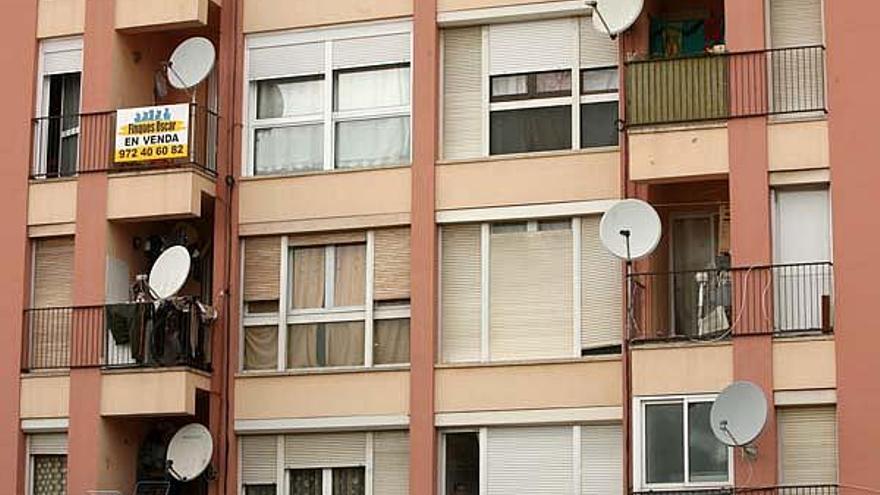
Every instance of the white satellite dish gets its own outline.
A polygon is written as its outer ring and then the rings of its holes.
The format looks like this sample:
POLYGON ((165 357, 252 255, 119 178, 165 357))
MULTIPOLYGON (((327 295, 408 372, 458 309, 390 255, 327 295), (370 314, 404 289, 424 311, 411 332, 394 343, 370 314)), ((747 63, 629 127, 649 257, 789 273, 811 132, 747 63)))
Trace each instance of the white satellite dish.
POLYGON ((715 400, 710 413, 710 421, 712 430, 717 439, 728 446, 742 447, 751 444, 761 433, 765 425, 767 417, 767 402, 762 389, 750 382, 741 381, 733 383, 724 389, 715 400))
POLYGON ((643 10, 644 0, 594 0, 596 1, 588 3, 593 6, 594 11, 593 20, 593 25, 595 29, 601 32, 609 34, 614 37, 630 28, 638 18, 643 10))
POLYGON ((627 199, 619 202, 606 211, 600 222, 600 239, 607 250, 619 258, 630 261, 642 258, 652 253, 659 243, 661 236, 661 224, 659 216, 653 207, 643 201, 634 199, 627 199))
POLYGON ((216 53, 213 43, 205 37, 194 37, 184 41, 175 48, 168 62, 167 69, 167 78, 171 85, 178 89, 190 89, 205 80, 213 69, 215 63, 216 53))
POLYGON ((191 266, 191 259, 188 250, 183 246, 178 245, 170 248, 161 253, 151 269, 148 281, 149 286, 156 298, 165 299, 176 295, 181 289, 187 280, 191 266))
POLYGON ((166 463, 169 472, 176 480, 186 482, 194 479, 203 473, 210 463, 213 450, 213 441, 209 430, 203 425, 196 423, 191 423, 178 430, 169 443, 166 454, 166 463))

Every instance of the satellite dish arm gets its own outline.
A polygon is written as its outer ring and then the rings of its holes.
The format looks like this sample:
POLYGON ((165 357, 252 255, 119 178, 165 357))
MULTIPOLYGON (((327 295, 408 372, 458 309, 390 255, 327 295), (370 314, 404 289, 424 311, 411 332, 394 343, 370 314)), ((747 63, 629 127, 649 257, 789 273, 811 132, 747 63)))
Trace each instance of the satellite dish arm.
MULTIPOLYGON (((169 70, 176 76, 179 81, 183 81, 182 76, 176 71, 174 67, 173 62, 169 61, 164 63, 168 70, 169 70)), ((196 103, 196 98, 195 93, 191 88, 187 87, 183 88, 187 93, 193 103, 196 103)))
POLYGON ((601 12, 598 7, 598 0, 586 0, 586 5, 592 8, 593 11, 598 17, 608 34, 611 39, 614 40, 617 38, 617 34, 612 33, 610 28, 601 12))

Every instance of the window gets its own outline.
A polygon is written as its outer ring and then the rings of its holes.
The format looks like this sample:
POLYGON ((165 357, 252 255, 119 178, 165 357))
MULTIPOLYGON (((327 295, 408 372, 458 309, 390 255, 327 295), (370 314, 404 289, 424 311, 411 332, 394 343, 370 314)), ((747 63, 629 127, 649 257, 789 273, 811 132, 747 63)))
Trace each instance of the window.
POLYGON ((642 422, 641 455, 642 464, 640 472, 643 487, 663 485, 692 486, 727 484, 730 480, 731 464, 729 456, 729 449, 715 438, 711 430, 709 418, 713 398, 685 398, 666 400, 646 400, 641 403, 642 422))
POLYGON ((409 23, 399 22, 360 26, 353 26, 292 35, 288 33, 248 40, 249 50, 248 74, 251 81, 250 115, 251 173, 261 175, 408 164, 411 156, 411 125, 410 121, 411 89, 409 23))
POLYGON ((53 177, 70 176, 76 173, 79 150, 80 118, 80 94, 82 63, 82 38, 66 38, 42 41, 40 48, 40 76, 42 81, 39 91, 39 102, 38 113, 34 131, 35 159, 34 175, 38 177, 53 177))
POLYGON ((450 433, 445 436, 445 495, 479 495, 480 491, 479 484, 480 462, 478 433, 474 432, 450 433))
POLYGON ((32 458, 32 495, 63 495, 67 493, 67 455, 34 455, 32 458))
POLYGON ((245 303, 243 365, 245 370, 336 368, 408 364, 409 357, 409 230, 397 228, 357 233, 322 234, 272 238, 267 243, 259 238, 245 241, 245 303), (282 241, 286 247, 284 290, 280 289, 281 251, 282 241), (279 311, 279 299, 285 302, 279 311))
POLYGON ((586 69, 581 72, 582 81, 581 86, 581 146, 585 148, 605 146, 616 146, 618 142, 618 90, 619 82, 618 70, 615 66, 610 68, 586 69))
POLYGON ((245 484, 244 487, 244 495, 276 495, 276 486, 273 484, 245 484))
POLYGON ((808 406, 778 408, 776 414, 779 449, 780 482, 785 485, 810 485, 835 484, 838 480, 838 450, 836 409, 834 405, 814 405, 808 406))

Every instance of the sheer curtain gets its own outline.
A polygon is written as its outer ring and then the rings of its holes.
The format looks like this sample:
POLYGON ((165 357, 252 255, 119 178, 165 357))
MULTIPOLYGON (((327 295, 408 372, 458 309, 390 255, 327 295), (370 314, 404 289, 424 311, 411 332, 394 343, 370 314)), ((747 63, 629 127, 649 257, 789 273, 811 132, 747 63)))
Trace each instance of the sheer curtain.
POLYGON ((333 470, 333 495, 365 495, 365 469, 360 466, 355 468, 337 468, 333 470))
POLYGON ((363 306, 365 302, 365 286, 366 250, 364 244, 354 244, 350 245, 339 245, 335 247, 335 271, 334 306, 340 307, 351 306, 363 306))
POLYGON ((410 104, 410 72, 408 67, 397 67, 377 70, 360 70, 337 73, 336 103, 335 110, 341 112, 355 110, 374 109, 388 107, 404 106, 410 104))
POLYGON ((375 320, 374 329, 375 334, 374 343, 374 362, 377 364, 401 364, 408 363, 410 358, 409 350, 410 344, 410 319, 375 320))
POLYGON ((324 269, 325 263, 325 247, 315 247, 295 248, 292 252, 292 309, 324 308, 325 302, 324 297, 325 289, 324 285, 325 281, 324 269))
POLYGON ((276 326, 261 326, 257 327, 245 327, 244 332, 245 341, 244 358, 244 370, 258 370, 275 369, 277 365, 277 354, 278 350, 277 341, 278 330, 276 326))
POLYGON ((310 368, 322 366, 323 356, 324 352, 319 353, 319 330, 320 324, 300 324, 296 325, 289 325, 288 330, 287 353, 287 369, 310 368))
POLYGON ((323 473, 321 469, 296 469, 290 471, 290 495, 322 495, 323 491, 323 473))
POLYGON ((354 321, 352 322, 329 323, 325 325, 326 345, 326 366, 358 366, 364 364, 364 321, 354 321))
MULTIPOLYGON (((281 125, 277 127, 256 129, 255 133, 254 160, 256 174, 268 174, 298 171, 319 170, 323 168, 323 125, 319 123, 294 125, 281 125)), ((314 116, 318 120, 322 118, 323 95, 323 82, 320 77, 259 81, 257 92, 257 120, 314 116)))

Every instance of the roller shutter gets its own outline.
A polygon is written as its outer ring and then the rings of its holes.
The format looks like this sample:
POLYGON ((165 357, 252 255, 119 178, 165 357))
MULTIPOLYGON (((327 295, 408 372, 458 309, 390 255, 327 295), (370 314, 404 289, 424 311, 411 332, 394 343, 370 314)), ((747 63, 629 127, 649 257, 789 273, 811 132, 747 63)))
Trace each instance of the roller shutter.
POLYGON ((410 299, 410 228, 396 228, 394 229, 380 229, 375 232, 374 287, 374 301, 410 299))
POLYGON ((780 448, 780 478, 783 484, 790 485, 832 484, 837 482, 838 452, 837 448, 836 411, 835 406, 822 406, 820 407, 803 407, 781 408, 777 410, 778 432, 780 448))
POLYGON ((323 433, 286 435, 285 440, 285 467, 289 469, 298 468, 317 468, 355 466, 362 466, 366 464, 366 434, 361 432, 352 433, 323 433))
POLYGON ((443 157, 448 160, 471 158, 482 155, 483 127, 482 62, 484 54, 482 48, 482 27, 469 27, 443 30, 443 157))
POLYGON ((488 432, 488 495, 506 495, 517 494, 540 495, 559 495, 573 492, 573 484, 572 427, 549 427, 490 428, 488 432))
POLYGON ((621 425, 589 425, 581 427, 581 495, 621 495, 623 491, 623 460, 622 449, 623 443, 621 425))
POLYGON ((581 344, 584 349, 620 344, 623 332, 623 319, 622 315, 623 301, 623 277, 620 262, 603 247, 599 238, 599 227, 600 217, 586 217, 581 220, 582 229, 581 250, 581 281, 582 285, 581 296, 581 344))
POLYGON ((270 237, 260 237, 248 238, 245 242, 244 265, 244 300, 249 301, 270 301, 279 299, 281 255, 281 239, 275 235, 270 237))
POLYGON ((246 484, 276 484, 277 470, 277 436, 246 436, 240 437, 241 453, 241 483, 246 484))
POLYGON ((443 226, 441 232, 441 340, 442 362, 478 361, 481 357, 481 226, 477 224, 443 226))
POLYGON ((374 488, 373 493, 377 495, 408 495, 409 491, 409 438, 407 432, 376 432, 374 436, 373 455, 374 469, 373 484, 374 488))

